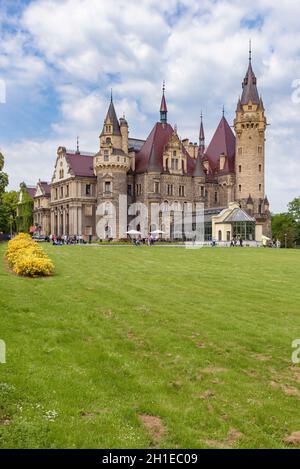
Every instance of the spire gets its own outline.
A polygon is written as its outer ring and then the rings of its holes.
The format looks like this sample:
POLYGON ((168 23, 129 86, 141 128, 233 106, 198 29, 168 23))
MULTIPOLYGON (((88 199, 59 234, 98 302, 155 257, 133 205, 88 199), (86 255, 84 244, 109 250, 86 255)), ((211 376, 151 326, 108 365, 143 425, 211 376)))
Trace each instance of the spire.
POLYGON ((250 39, 249 46, 249 60, 248 69, 242 84, 243 92, 242 91, 241 104, 243 105, 247 104, 251 100, 253 104, 259 104, 260 102, 256 84, 257 84, 257 80, 252 68, 252 56, 251 41, 250 39))
POLYGON ((112 87, 111 90, 111 104, 113 102, 113 98, 112 87))
POLYGON ((203 123, 203 115, 201 110, 200 120, 200 124, 199 141, 199 155, 203 155, 205 150, 205 139, 203 123))
POLYGON ((161 103, 160 110, 160 122, 163 123, 167 123, 167 108, 165 96, 165 82, 163 82, 163 86, 162 91, 163 91, 161 103))
POLYGON ((224 119, 225 113, 225 107, 223 104, 222 111, 222 116, 224 119))
POLYGON ((109 124, 112 125, 112 134, 120 136, 121 135, 119 122, 116 113, 113 102, 112 91, 111 89, 110 103, 109 106, 104 122, 104 126, 101 136, 104 132, 105 125, 109 124))
POLYGON ((77 136, 77 143, 76 147, 77 145, 76 154, 80 154, 79 143, 79 136, 77 136))
POLYGON ((199 152, 197 157, 193 172, 193 176, 196 177, 205 177, 205 172, 202 163, 202 156, 200 152, 199 152))
POLYGON ((251 37, 249 40, 249 65, 251 62, 252 57, 251 59, 252 52, 251 45, 251 37))

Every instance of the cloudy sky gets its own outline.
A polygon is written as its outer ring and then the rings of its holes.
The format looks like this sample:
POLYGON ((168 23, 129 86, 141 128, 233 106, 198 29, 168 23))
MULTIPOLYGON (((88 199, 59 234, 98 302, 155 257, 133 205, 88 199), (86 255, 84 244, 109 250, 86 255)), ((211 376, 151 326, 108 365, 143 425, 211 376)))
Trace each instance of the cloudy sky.
POLYGON ((253 66, 258 79, 259 91, 263 97, 269 124, 266 145, 266 190, 273 211, 285 210, 287 202, 300 194, 300 24, 299 20, 300 0, 254 0, 247 2, 226 0, 0 0, 0 147, 6 158, 6 169, 10 177, 10 188, 17 188, 21 180, 34 185, 38 179, 50 180, 58 145, 74 148, 79 134, 81 150, 95 152, 98 148, 98 138, 112 87, 116 109, 119 116, 125 113, 130 127, 130 137, 146 138, 158 116, 162 81, 166 80, 166 91, 170 124, 177 124, 179 135, 197 141, 200 114, 203 110, 207 144, 220 120, 223 104, 228 121, 232 125, 237 100, 241 90, 241 83, 247 68, 249 38, 252 38, 253 66))

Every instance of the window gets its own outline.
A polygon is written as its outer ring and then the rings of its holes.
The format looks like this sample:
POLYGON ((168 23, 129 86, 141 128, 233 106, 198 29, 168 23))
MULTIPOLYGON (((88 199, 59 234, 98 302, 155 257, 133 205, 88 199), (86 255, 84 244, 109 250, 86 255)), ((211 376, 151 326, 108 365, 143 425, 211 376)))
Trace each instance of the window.
POLYGON ((243 221, 241 222, 233 222, 232 225, 232 236, 234 237, 241 238, 244 240, 254 240, 255 238, 255 222, 247 222, 243 221))
POLYGON ((185 186, 181 185, 179 187, 179 196, 184 197, 185 195, 185 186))
POLYGON ((239 147, 238 150, 238 155, 241 156, 242 156, 243 152, 243 148, 241 147, 239 147))
POLYGON ((176 151, 173 151, 173 156, 176 157, 176 151))
POLYGON ((111 182, 109 181, 105 181, 105 193, 111 193, 111 182))
POLYGON ((104 161, 109 161, 109 151, 108 150, 104 150, 104 161))
POLYGON ((91 186, 90 184, 86 184, 85 187, 85 194, 86 196, 90 196, 91 194, 91 186))
POLYGON ((61 180, 64 176, 64 170, 62 169, 60 169, 59 173, 59 177, 61 180))
POLYGON ((200 186, 200 194, 202 198, 204 195, 204 186, 200 186))
POLYGON ((173 194, 173 185, 169 184, 167 186, 167 194, 172 196, 173 194))
POLYGON ((240 186, 239 184, 239 192, 241 192, 242 188, 241 184, 240 186))
POLYGON ((154 184, 154 193, 156 193, 156 194, 160 192, 159 187, 159 182, 155 181, 154 184))
POLYGON ((105 127, 105 131, 108 133, 111 133, 111 126, 110 125, 106 125, 105 127))
POLYGON ((262 170, 262 166, 263 165, 259 164, 259 172, 263 171, 262 170))
POLYGON ((60 187, 60 198, 63 198, 63 187, 60 187))
POLYGON ((171 163, 171 169, 174 170, 178 170, 178 159, 174 158, 172 158, 171 163))
POLYGON ((241 165, 239 165, 239 173, 241 173, 242 169, 241 165))
POLYGON ((111 138, 109 137, 107 137, 105 141, 106 144, 111 144, 111 138))
POLYGON ((69 185, 66 185, 65 196, 68 197, 69 197, 69 185))
POLYGON ((258 146, 258 154, 261 155, 262 153, 262 147, 260 146, 258 146))
POLYGON ((263 185, 259 184, 259 191, 261 191, 262 186, 263 185))
POLYGON ((140 195, 142 192, 142 188, 141 184, 136 184, 136 195, 140 195))
POLYGON ((127 186, 127 193, 130 197, 132 194, 132 185, 130 184, 128 185, 127 186))
POLYGON ((58 190, 56 187, 55 192, 55 200, 59 199, 58 198, 58 190))
POLYGON ((218 201, 218 193, 216 192, 215 191, 214 198, 215 203, 219 202, 218 201))

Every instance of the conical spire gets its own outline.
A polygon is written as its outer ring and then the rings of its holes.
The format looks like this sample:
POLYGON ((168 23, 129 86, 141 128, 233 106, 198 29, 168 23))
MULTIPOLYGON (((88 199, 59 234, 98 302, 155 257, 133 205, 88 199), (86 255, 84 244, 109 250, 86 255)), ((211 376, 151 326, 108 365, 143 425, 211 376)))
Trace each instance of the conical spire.
POLYGON ((251 100, 253 104, 259 104, 260 102, 259 95, 258 93, 256 83, 257 85, 257 80, 252 68, 252 57, 251 42, 250 40, 249 47, 249 60, 248 69, 247 71, 244 79, 242 85, 243 90, 241 100, 241 104, 244 105, 248 103, 251 100))
POLYGON ((204 154, 205 148, 205 139, 203 123, 203 116, 201 111, 200 120, 200 124, 199 141, 199 154, 202 155, 204 154))
POLYGON ((110 102, 106 117, 104 121, 104 125, 107 125, 107 123, 111 123, 109 124, 112 125, 112 134, 120 136, 121 134, 119 123, 114 106, 113 102, 112 89, 111 91, 110 102))
POLYGON ((167 123, 167 108, 165 96, 165 82, 163 82, 163 86, 162 91, 163 91, 161 103, 160 110, 160 122, 163 123, 167 123))
POLYGON ((79 136, 77 136, 77 145, 76 154, 80 154, 79 143, 79 136))

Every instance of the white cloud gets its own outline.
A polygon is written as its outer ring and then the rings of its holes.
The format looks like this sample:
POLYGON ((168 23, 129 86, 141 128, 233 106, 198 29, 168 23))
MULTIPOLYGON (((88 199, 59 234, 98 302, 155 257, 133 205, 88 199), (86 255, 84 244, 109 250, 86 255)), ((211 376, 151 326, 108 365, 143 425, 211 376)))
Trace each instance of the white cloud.
POLYGON ((106 110, 110 87, 113 86, 115 103, 119 115, 126 113, 132 136, 146 137, 158 113, 162 79, 166 80, 170 123, 178 123, 179 134, 197 141, 200 109, 204 111, 207 140, 211 137, 221 115, 221 108, 224 103, 228 120, 232 122, 238 96, 241 92, 241 82, 246 71, 248 39, 252 36, 254 69, 257 75, 259 90, 263 95, 268 119, 271 125, 267 133, 267 192, 273 209, 282 210, 290 199, 300 193, 296 175, 299 174, 300 106, 291 102, 292 81, 300 76, 300 27, 293 0, 279 3, 267 0, 244 2, 234 0, 183 0, 179 3, 175 0, 116 0, 109 2, 102 0, 36 0, 27 6, 17 23, 18 34, 1 31, 0 67, 13 85, 37 87, 37 93, 42 93, 44 84, 49 84, 54 88, 58 101, 57 115, 53 116, 51 131, 54 136, 46 141, 24 139, 21 143, 6 142, 7 153, 13 156, 8 164, 15 184, 21 174, 37 178, 48 167, 49 178, 52 171, 52 161, 58 144, 69 146, 80 133, 81 144, 89 151, 98 148, 98 136, 106 110), (257 18, 258 26, 250 31, 240 25, 257 18), (23 143, 21 171, 13 165, 21 164, 16 156, 23 143), (44 154, 42 160, 37 154, 44 154))

